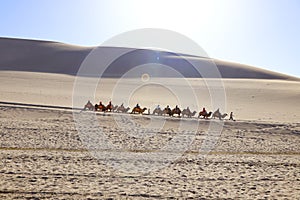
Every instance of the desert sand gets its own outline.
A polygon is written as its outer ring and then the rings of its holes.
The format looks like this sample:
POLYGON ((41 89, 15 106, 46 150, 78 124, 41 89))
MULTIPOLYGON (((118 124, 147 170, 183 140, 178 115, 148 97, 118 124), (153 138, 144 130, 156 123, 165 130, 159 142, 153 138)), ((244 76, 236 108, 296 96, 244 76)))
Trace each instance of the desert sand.
MULTIPOLYGON (((202 199, 300 199, 300 79, 286 75, 250 66, 213 59, 196 57, 182 54, 180 58, 169 52, 160 52, 144 49, 131 49, 130 53, 114 61, 100 80, 97 73, 84 76, 75 76, 82 63, 94 47, 82 47, 57 42, 29 40, 0 37, 0 199, 202 199), (235 121, 212 119, 198 119, 197 114, 191 118, 148 115, 146 110, 145 115, 80 111, 88 99, 95 103, 101 101, 106 105, 110 100, 115 105, 123 104, 132 108, 138 103, 143 107, 150 108, 150 114, 157 105, 185 108, 189 106, 190 110, 199 112, 204 107, 209 111, 214 111, 219 107, 222 113, 234 112, 235 121), (182 72, 185 78, 141 75, 143 76, 120 78, 126 72, 136 66, 155 60, 158 52, 161 57, 160 62, 182 72), (196 77, 193 69, 185 60, 197 60, 204 69, 211 66, 206 63, 214 61, 223 79, 213 75, 204 79, 196 77), (75 84, 79 80, 83 80, 83 90, 78 95, 75 84), (222 94, 219 98, 212 98, 216 92, 222 94), (94 88, 91 92, 84 88, 94 88)), ((118 52, 122 47, 102 47, 104 53, 118 52)))
MULTIPOLYGON (((287 80, 253 79, 223 79, 226 96, 226 112, 234 111, 236 122, 225 119, 223 129, 213 141, 215 145, 207 152, 200 151, 207 136, 207 131, 210 123, 219 124, 219 120, 181 119, 177 117, 107 113, 80 112, 87 120, 91 116, 96 117, 96 124, 102 129, 104 134, 125 156, 111 158, 110 155, 119 155, 112 150, 104 151, 99 147, 98 151, 103 157, 99 158, 85 145, 83 136, 77 130, 72 110, 41 107, 0 104, 0 132, 1 136, 0 151, 0 199, 113 199, 181 199, 186 198, 207 199, 297 199, 300 195, 300 100, 300 82, 287 80), (198 127, 188 148, 177 159, 166 164, 158 159, 133 159, 125 155, 141 155, 157 151, 165 153, 163 147, 177 135, 189 136, 190 132, 178 128, 179 124, 198 127), (155 135, 141 137, 122 129, 116 121, 118 115, 129 116, 137 124, 148 124, 150 120, 158 119, 166 123, 155 135), (145 166, 155 162, 163 166, 147 173, 134 173, 124 170, 128 166, 145 166), (111 163, 117 163, 116 167, 111 163)), ((75 77, 70 75, 28 72, 0 71, 0 98, 2 102, 11 102, 72 107, 72 94, 75 77)), ((151 85, 137 91, 128 102, 128 106, 133 107, 137 101, 143 106, 153 108, 159 103, 162 107, 168 104, 175 106, 178 102, 171 95, 161 95, 166 89, 151 85)), ((96 103, 100 100, 106 103, 113 98, 115 104, 121 104, 124 99, 110 96, 117 82, 116 78, 101 79, 102 85, 97 86, 96 95, 92 102, 96 103)), ((212 110, 208 91, 202 79, 190 79, 198 97, 200 107, 205 106, 208 110, 212 110)), ((169 79, 170 84, 176 87, 181 87, 181 80, 169 79)), ((129 79, 119 87, 129 87, 133 80, 129 79)), ((188 105, 179 105, 183 107, 190 106, 191 110, 197 109, 196 103, 188 105)), ((76 115, 81 111, 75 110, 76 115)), ((81 102, 84 105, 86 99, 81 102)))
MULTIPOLYGON (((273 80, 263 79, 224 79, 221 81, 224 85, 223 89, 226 96, 226 109, 221 112, 234 112, 238 120, 253 120, 283 122, 299 122, 300 114, 300 81, 273 80)), ((2 84, 0 86, 0 100, 6 102, 15 102, 33 104, 64 106, 72 107, 72 96, 75 77, 68 75, 45 73, 17 72, 13 71, 0 71, 0 79, 2 84)), ((119 105, 128 101, 128 106, 132 108, 137 102, 153 110, 158 103, 163 107, 169 104, 171 107, 175 107, 177 101, 172 93, 161 86, 157 87, 151 85, 135 92, 129 100, 121 96, 113 93, 116 89, 120 90, 124 82, 126 87, 132 84, 137 84, 137 80, 129 79, 119 83, 119 79, 107 78, 101 78, 97 87, 94 99, 90 99, 94 103, 98 103, 101 99, 106 105, 110 99, 113 103, 119 105)), ((213 109, 211 103, 210 92, 207 87, 207 84, 214 83, 213 79, 207 79, 206 82, 201 79, 188 79, 194 90, 200 108, 206 107, 209 111, 213 109)), ((171 79, 166 80, 174 89, 183 84, 181 79, 171 79)), ((192 102, 188 105, 184 104, 179 107, 183 108, 189 106, 191 110, 197 109, 197 102, 192 102)), ((185 91, 191 89, 187 86, 182 86, 180 91, 184 93, 185 91)), ((98 80, 98 78, 86 78, 86 83, 95 82, 90 80, 98 80)), ((87 99, 83 98, 81 103, 77 106, 82 106, 86 103, 87 99)))

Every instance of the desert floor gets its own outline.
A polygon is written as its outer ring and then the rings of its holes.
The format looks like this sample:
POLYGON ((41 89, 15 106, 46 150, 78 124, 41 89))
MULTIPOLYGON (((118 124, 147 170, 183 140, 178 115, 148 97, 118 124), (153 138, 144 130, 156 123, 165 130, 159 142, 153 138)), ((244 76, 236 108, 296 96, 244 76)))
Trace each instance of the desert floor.
MULTIPOLYGON (((223 80, 226 96, 226 112, 234 111, 237 121, 206 120, 194 118, 184 119, 146 115, 133 115, 127 114, 83 112, 64 109, 54 109, 31 106, 9 105, 3 102, 14 102, 45 105, 72 106, 72 97, 74 77, 61 75, 18 72, 0 72, 0 99, 0 183, 0 199, 103 199, 107 198, 124 199, 163 199, 167 198, 226 199, 297 199, 300 195, 300 83, 291 81, 265 80, 223 80), (210 127, 223 128, 216 132, 209 132, 210 127), (143 134, 143 126, 153 134, 143 134), (82 124, 75 120, 81 119, 82 124)), ((142 104, 154 106, 159 103, 163 106, 168 103, 177 104, 176 99, 170 95, 161 95, 169 92, 164 88, 151 85, 136 91, 128 103, 131 107, 138 101, 142 104)), ((192 80, 202 105, 206 105, 208 110, 212 110, 208 92, 203 81, 192 80)), ((101 99, 105 102, 110 100, 111 92, 117 80, 105 79, 105 89, 100 85, 97 90, 95 99, 101 99)), ((169 80, 170 85, 186 92, 179 80, 169 80)), ((133 83, 129 79, 127 84, 119 84, 121 90, 133 83)), ((117 104, 124 100, 116 95, 117 104)), ((86 98, 82 97, 82 103, 86 102, 86 98)), ((194 105, 190 104, 192 110, 194 105)))
MULTIPOLYGON (((5 106, 0 106, 0 131, 1 136, 0 151, 1 158, 0 167, 0 199, 28 199, 32 198, 45 199, 53 198, 64 199, 72 199, 137 198, 141 199, 145 198, 222 198, 231 199, 241 198, 246 199, 280 198, 297 199, 300 195, 300 123, 275 123, 238 121, 240 122, 225 122, 223 131, 217 139, 214 149, 203 157, 198 151, 205 137, 205 132, 210 121, 191 119, 183 120, 173 119, 167 121, 163 129, 154 136, 146 139, 137 137, 122 132, 113 119, 115 114, 100 114, 95 117, 99 120, 99 125, 115 144, 123 147, 127 151, 134 154, 134 149, 145 152, 149 151, 149 145, 157 150, 176 134, 189 134, 176 132, 176 123, 199 123, 199 127, 188 150, 180 157, 164 167, 148 173, 127 173, 109 164, 109 160, 104 160, 93 156, 88 149, 81 141, 81 137, 75 128, 72 111, 5 106)), ((151 161, 135 160, 126 160, 126 157, 118 157, 125 164, 139 164, 151 161)), ((134 116, 134 120, 147 121, 154 116, 134 116)), ((94 115, 87 111, 84 115, 94 115)))

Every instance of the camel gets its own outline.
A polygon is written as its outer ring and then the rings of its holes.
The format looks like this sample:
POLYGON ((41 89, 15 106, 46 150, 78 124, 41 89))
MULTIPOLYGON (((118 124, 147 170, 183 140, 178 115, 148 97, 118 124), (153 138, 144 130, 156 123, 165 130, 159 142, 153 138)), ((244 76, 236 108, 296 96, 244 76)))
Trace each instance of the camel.
POLYGON ((177 116, 180 117, 181 113, 181 112, 180 108, 174 108, 170 113, 169 115, 172 116, 175 114, 179 115, 177 116))
POLYGON ((112 110, 113 112, 117 112, 117 110, 119 106, 117 104, 116 106, 112 106, 112 110))
POLYGON ((211 118, 212 112, 207 112, 209 113, 201 111, 200 110, 198 117, 199 119, 202 115, 204 119, 208 119, 210 116, 211 118))
POLYGON ((182 116, 184 117, 185 115, 189 118, 193 117, 197 112, 196 111, 192 112, 188 109, 184 109, 182 112, 182 116))
POLYGON ((113 110, 114 106, 110 103, 105 107, 106 109, 106 111, 111 112, 113 110))
POLYGON ((131 109, 129 107, 125 108, 125 107, 121 105, 122 106, 119 106, 116 110, 116 112, 126 113, 131 109))
POLYGON ((94 106, 93 105, 89 100, 85 106, 84 106, 83 110, 88 110, 93 111, 94 110, 94 106))
POLYGON ((146 110, 148 109, 145 107, 143 109, 139 107, 134 107, 132 110, 131 114, 132 114, 136 113, 141 114, 146 110))
POLYGON ((94 106, 95 110, 95 111, 99 111, 97 110, 105 112, 107 111, 107 109, 102 103, 101 105, 95 104, 95 108, 94 106))
POLYGON ((130 107, 126 107, 128 108, 124 109, 123 113, 127 113, 130 109, 130 107))
POLYGON ((163 113, 163 109, 162 111, 160 108, 156 108, 154 109, 152 114, 155 115, 155 114, 160 115, 164 114, 163 113))
POLYGON ((227 113, 221 114, 219 110, 219 109, 215 111, 212 116, 214 119, 216 118, 220 118, 218 119, 221 120, 227 116, 227 113))
POLYGON ((223 119, 229 114, 225 113, 221 115, 221 119, 223 119))
POLYGON ((162 111, 162 115, 167 115, 171 116, 171 109, 168 107, 167 107, 163 110, 162 111))

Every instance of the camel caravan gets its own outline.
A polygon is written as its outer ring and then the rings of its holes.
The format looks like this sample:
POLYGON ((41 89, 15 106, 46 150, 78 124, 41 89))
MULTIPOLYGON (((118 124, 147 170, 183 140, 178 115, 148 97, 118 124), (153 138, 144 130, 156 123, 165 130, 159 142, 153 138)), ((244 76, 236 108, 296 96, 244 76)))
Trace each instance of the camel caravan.
MULTIPOLYGON (((151 114, 150 109, 146 108, 147 107, 141 108, 138 103, 130 112, 130 107, 125 107, 122 103, 119 107, 118 105, 114 106, 111 101, 105 106, 101 101, 97 104, 93 105, 89 100, 85 106, 84 106, 83 110, 95 111, 106 112, 127 113, 134 114, 144 114, 147 109, 148 113, 149 116, 151 114)), ((159 105, 153 110, 152 115, 164 116, 168 116, 173 117, 173 116, 190 118, 194 117, 197 113, 197 111, 193 111, 193 113, 188 107, 182 110, 176 105, 175 108, 171 109, 168 104, 164 109, 161 109, 159 105)), ((226 113, 221 113, 219 109, 218 109, 214 112, 210 111, 208 113, 204 107, 198 114, 198 118, 203 119, 217 119, 221 120, 226 118, 229 115, 226 113)), ((233 111, 232 113, 231 111, 229 120, 231 120, 235 121, 233 118, 233 111)))

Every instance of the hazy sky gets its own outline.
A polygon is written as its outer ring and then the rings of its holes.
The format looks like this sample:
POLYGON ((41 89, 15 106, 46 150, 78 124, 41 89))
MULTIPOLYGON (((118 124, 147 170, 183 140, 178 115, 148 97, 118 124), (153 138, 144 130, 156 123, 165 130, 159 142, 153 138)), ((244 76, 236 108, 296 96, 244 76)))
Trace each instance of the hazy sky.
POLYGON ((300 77, 300 0, 208 0, 204 1, 198 0, 186 0, 182 1, 168 0, 80 0, 0 0, 0 36, 5 37, 32 38, 36 39, 51 40, 80 45, 98 45, 115 35, 135 29, 144 28, 162 28, 172 30, 185 35, 195 41, 207 52, 210 57, 252 65, 300 77))

